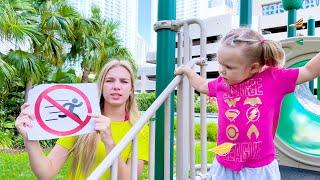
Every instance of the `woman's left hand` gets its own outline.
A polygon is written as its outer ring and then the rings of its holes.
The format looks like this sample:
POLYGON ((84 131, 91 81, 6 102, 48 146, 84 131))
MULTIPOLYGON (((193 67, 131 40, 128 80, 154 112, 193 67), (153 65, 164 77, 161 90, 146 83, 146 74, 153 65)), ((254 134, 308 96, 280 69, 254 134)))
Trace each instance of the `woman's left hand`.
POLYGON ((95 125, 95 129, 100 135, 101 140, 103 141, 105 145, 109 146, 114 145, 114 140, 113 142, 112 135, 110 129, 111 119, 103 115, 96 115, 90 114, 88 115, 94 119, 95 119, 96 124, 95 125))

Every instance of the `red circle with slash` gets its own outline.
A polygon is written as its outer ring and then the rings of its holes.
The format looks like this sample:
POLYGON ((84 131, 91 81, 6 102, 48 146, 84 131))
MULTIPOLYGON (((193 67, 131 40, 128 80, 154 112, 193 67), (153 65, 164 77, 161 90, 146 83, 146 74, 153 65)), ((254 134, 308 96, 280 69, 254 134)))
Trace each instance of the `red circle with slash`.
POLYGON ((44 130, 52 134, 60 136, 65 136, 73 134, 77 132, 83 128, 89 121, 91 117, 87 116, 84 120, 82 120, 57 102, 48 95, 51 92, 58 90, 64 89, 72 91, 80 95, 84 100, 86 106, 88 110, 88 113, 92 113, 92 110, 89 99, 87 97, 82 91, 73 86, 67 85, 55 85, 48 88, 41 93, 36 101, 35 106, 35 116, 38 123, 44 130), (45 124, 40 114, 40 105, 43 100, 46 100, 61 111, 68 117, 78 123, 79 125, 72 129, 67 131, 59 131, 51 128, 45 124))

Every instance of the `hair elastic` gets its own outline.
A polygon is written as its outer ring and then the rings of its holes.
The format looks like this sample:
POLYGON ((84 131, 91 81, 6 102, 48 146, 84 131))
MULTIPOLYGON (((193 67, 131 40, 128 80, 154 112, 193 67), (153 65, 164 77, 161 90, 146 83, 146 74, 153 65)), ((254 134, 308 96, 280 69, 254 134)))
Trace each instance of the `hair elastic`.
POLYGON ((262 45, 264 44, 266 40, 264 39, 260 40, 259 39, 259 44, 262 45))

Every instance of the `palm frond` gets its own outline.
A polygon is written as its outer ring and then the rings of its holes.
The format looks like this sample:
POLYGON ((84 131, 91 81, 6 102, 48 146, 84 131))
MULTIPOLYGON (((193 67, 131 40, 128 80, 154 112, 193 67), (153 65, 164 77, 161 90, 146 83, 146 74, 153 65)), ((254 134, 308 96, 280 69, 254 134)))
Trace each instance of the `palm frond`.
POLYGON ((3 58, 5 58, 7 63, 11 64, 16 69, 18 74, 19 74, 21 79, 25 81, 28 79, 38 79, 36 78, 40 76, 40 71, 38 61, 38 59, 32 54, 31 53, 20 50, 13 50, 15 51, 11 51, 3 58))
POLYGON ((11 66, 0 57, 0 84, 1 86, 5 86, 8 87, 9 85, 9 84, 14 77, 15 75, 15 71, 14 67, 11 66))

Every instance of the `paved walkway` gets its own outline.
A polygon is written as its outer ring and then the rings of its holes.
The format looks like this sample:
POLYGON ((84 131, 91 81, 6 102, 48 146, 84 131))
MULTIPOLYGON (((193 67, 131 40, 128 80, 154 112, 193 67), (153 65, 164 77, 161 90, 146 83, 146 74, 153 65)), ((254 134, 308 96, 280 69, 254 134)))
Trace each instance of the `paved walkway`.
POLYGON ((284 180, 320 180, 320 172, 311 171, 302 169, 295 168, 284 166, 280 166, 281 179, 284 180))

